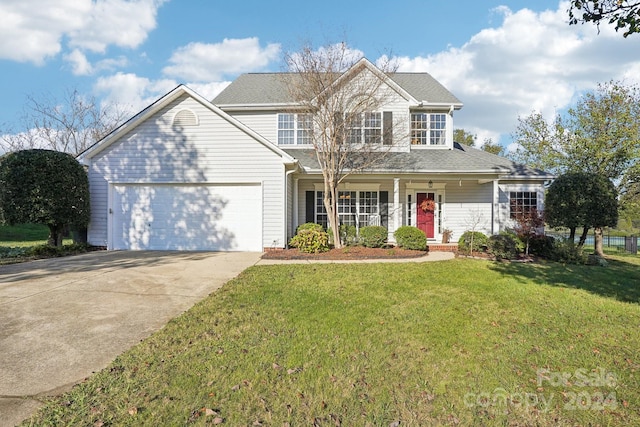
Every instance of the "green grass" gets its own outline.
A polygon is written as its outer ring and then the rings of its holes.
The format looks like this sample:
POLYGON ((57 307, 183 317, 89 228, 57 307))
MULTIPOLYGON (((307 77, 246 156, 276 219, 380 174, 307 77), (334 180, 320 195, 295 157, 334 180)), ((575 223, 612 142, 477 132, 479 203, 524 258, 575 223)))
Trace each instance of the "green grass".
POLYGON ((34 245, 46 243, 48 238, 49 232, 48 227, 38 224, 22 224, 13 226, 4 225, 0 226, 0 246, 9 247, 15 247, 34 246, 34 245))
POLYGON ((224 426, 265 425, 388 426, 398 420, 401 426, 451 425, 640 425, 640 333, 640 258, 613 259, 608 268, 551 264, 496 263, 465 259, 436 263, 411 264, 290 265, 252 267, 148 339, 117 358, 112 365, 47 404, 29 423, 36 425, 209 425, 224 419, 224 426))
POLYGON ((49 231, 48 227, 38 224, 22 224, 14 226, 0 225, 0 265, 26 261, 39 258, 47 258, 53 256, 64 256, 88 251, 86 245, 74 245, 73 239, 64 239, 63 242, 64 247, 59 250, 51 250, 47 247, 48 241, 49 231))

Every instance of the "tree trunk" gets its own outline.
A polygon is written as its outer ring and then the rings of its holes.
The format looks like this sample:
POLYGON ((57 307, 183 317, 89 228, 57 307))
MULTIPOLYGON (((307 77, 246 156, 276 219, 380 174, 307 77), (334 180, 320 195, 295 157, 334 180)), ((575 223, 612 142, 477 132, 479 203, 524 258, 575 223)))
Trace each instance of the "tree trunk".
POLYGON ((338 192, 335 184, 325 182, 325 189, 323 202, 327 213, 328 223, 332 231, 334 248, 342 248, 342 243, 340 237, 340 227, 337 206, 337 198, 338 192))
POLYGON ((589 231, 589 227, 583 227, 583 230, 579 240, 578 247, 578 248, 582 248, 584 245, 586 241, 587 236, 589 231))
POLYGON ((48 225, 50 233, 48 238, 48 242, 47 242, 50 246, 61 247, 63 242, 64 226, 59 225, 55 224, 53 225, 48 225))
POLYGON ((603 248, 603 230, 601 227, 598 227, 594 228, 594 243, 595 249, 594 251, 595 255, 599 256, 600 257, 604 257, 603 248))
POLYGON ((575 235, 576 227, 571 227, 570 230, 569 239, 571 242, 575 242, 575 235))

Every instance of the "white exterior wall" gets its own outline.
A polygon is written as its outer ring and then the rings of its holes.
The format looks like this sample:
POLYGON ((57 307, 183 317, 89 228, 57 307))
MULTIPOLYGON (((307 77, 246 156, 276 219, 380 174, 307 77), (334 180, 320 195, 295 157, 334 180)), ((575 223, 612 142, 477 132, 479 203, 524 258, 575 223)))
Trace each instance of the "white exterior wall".
POLYGON ((476 231, 480 231, 488 235, 491 234, 492 214, 492 203, 493 183, 478 184, 476 181, 459 181, 448 183, 445 189, 445 203, 443 215, 443 227, 453 231, 453 236, 452 241, 457 241, 463 233, 471 228, 472 217, 476 218, 480 217, 481 221, 476 227, 476 231))
POLYGON ((261 112, 257 111, 251 112, 236 112, 232 111, 227 113, 243 123, 254 131, 275 144, 277 144, 277 112, 271 111, 267 111, 261 112))
POLYGON ((107 246, 109 183, 258 183, 262 185, 263 210, 262 239, 264 247, 284 246, 286 237, 284 219, 284 167, 281 157, 246 133, 187 95, 183 95, 91 159, 89 170, 92 215, 89 227, 89 244, 107 246), (172 124, 175 113, 186 108, 194 112, 199 117, 199 125, 173 129, 172 124))
POLYGON ((537 204, 539 212, 544 210, 544 199, 545 189, 543 183, 527 182, 503 182, 499 184, 499 204, 498 206, 501 229, 510 228, 514 227, 516 225, 514 221, 510 219, 510 203, 509 192, 537 192, 537 204))

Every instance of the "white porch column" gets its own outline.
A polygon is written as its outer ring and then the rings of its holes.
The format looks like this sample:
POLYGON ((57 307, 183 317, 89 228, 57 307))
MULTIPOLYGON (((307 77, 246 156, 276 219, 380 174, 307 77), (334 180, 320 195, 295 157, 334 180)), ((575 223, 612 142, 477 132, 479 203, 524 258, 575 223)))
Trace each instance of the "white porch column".
POLYGON ((499 211, 499 190, 498 179, 493 180, 492 205, 492 231, 491 229, 492 234, 496 234, 500 232, 499 211))
POLYGON ((401 226, 402 220, 401 216, 402 212, 400 202, 400 178, 394 178, 394 188, 393 211, 393 231, 397 230, 401 226))

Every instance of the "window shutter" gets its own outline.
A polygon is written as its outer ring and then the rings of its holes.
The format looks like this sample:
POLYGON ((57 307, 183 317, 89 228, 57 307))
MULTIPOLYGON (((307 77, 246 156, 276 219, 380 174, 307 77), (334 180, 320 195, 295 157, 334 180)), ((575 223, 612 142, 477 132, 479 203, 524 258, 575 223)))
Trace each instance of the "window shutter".
POLYGON ((393 113, 389 111, 385 111, 387 112, 383 112, 383 145, 393 145, 393 113))
POLYGON ((388 229, 389 210, 388 203, 388 191, 379 191, 380 213, 380 225, 388 229))
POLYGON ((304 222, 314 222, 315 216, 315 191, 305 191, 305 203, 306 213, 305 217, 306 221, 304 222))

